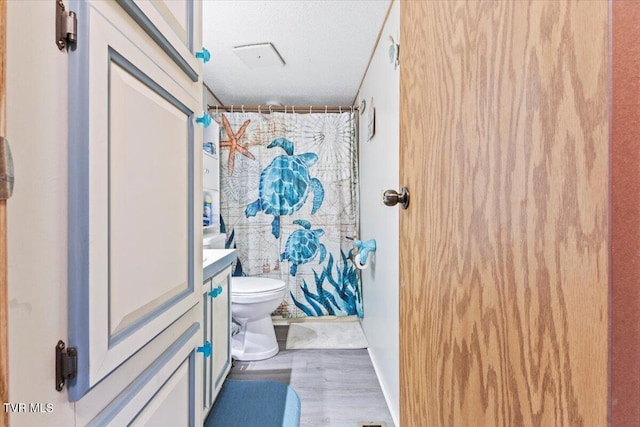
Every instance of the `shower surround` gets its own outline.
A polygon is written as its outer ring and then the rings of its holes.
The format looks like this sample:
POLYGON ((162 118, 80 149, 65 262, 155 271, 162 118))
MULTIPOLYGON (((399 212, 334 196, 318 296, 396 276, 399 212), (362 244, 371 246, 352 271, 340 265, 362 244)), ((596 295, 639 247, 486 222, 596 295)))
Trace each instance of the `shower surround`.
POLYGON ((286 296, 276 313, 286 317, 363 315, 359 275, 347 255, 353 244, 347 239, 357 235, 358 191, 356 128, 356 114, 352 112, 299 114, 293 113, 223 113, 215 114, 214 118, 221 126, 221 226, 227 237, 226 247, 234 247, 239 251, 234 275, 260 276, 281 279, 289 285, 286 296))

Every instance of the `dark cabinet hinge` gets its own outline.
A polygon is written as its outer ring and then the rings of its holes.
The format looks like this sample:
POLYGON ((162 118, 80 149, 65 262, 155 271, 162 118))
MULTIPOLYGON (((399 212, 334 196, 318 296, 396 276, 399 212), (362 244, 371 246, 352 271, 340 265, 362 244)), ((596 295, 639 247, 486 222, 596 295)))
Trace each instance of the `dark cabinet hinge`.
POLYGON ((62 0, 56 0, 56 44, 60 50, 67 48, 76 42, 77 38, 77 20, 76 13, 71 11, 67 12, 63 3, 62 0))
POLYGON ((77 349, 74 347, 67 348, 64 342, 60 340, 55 348, 56 378, 56 391, 62 391, 67 380, 76 378, 77 374, 77 349))
POLYGON ((4 137, 0 136, 0 200, 7 200, 13 195, 14 179, 14 169, 11 151, 8 141, 4 137))

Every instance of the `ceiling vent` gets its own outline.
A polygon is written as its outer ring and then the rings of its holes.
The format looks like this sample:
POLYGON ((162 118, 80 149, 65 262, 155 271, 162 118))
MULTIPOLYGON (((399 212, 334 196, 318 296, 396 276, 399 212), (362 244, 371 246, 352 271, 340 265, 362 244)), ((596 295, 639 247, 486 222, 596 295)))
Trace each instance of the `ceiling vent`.
POLYGON ((285 62, 275 47, 272 43, 261 43, 255 44, 237 46, 232 49, 235 54, 250 68, 254 68, 274 66, 284 66, 285 62))

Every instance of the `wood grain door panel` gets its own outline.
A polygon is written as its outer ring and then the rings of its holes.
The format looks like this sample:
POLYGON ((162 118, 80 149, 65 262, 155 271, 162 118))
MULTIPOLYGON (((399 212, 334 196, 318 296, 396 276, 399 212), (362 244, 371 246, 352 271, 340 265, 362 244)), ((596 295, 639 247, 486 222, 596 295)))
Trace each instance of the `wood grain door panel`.
POLYGON ((510 426, 607 425, 608 230, 608 2, 531 1, 503 2, 454 2, 456 1, 401 2, 401 184, 409 187, 412 199, 410 208, 400 214, 400 353, 401 425, 406 426, 445 425, 506 425, 510 426))

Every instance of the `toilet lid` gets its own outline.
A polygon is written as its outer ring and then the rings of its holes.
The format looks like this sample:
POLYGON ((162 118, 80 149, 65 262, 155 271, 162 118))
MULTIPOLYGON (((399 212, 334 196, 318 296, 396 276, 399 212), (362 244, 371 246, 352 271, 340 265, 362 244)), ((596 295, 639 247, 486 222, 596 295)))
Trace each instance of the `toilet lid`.
POLYGON ((232 277, 231 288, 232 286, 232 294, 252 294, 278 291, 283 289, 287 284, 283 281, 275 279, 256 277, 232 277))

